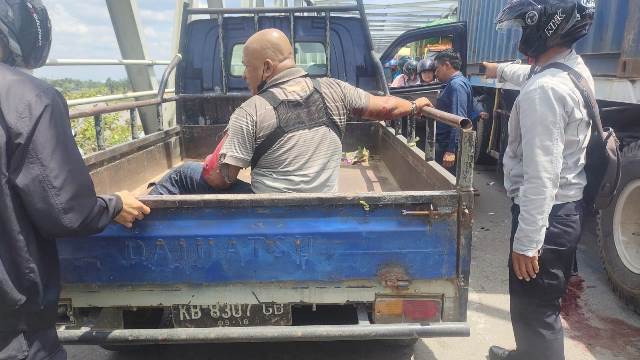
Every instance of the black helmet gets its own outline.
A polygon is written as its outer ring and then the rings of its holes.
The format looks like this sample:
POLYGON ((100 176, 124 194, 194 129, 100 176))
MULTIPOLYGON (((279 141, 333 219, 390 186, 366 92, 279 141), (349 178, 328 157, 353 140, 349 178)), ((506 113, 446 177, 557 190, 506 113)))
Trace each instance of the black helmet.
POLYGON ((0 40, 5 42, 9 51, 8 58, 4 60, 11 65, 34 69, 42 66, 46 62, 51 45, 51 25, 47 10, 40 0, 0 0, 0 36, 0 40))
POLYGON ((409 61, 412 59, 410 57, 405 55, 405 56, 400 57, 400 58, 398 61, 398 67, 401 71, 404 69, 404 65, 409 61))
POLYGON ((417 72, 420 73, 427 71, 431 71, 435 72, 436 67, 436 63, 431 59, 423 59, 418 62, 417 68, 417 72))
POLYGON ((407 76, 412 79, 417 73, 417 69, 418 63, 414 60, 410 60, 408 61, 407 61, 403 68, 402 72, 407 76))
POLYGON ((591 25, 595 11, 595 0, 510 0, 505 7, 499 14, 496 21, 498 29, 513 28, 520 28, 522 32, 518 51, 529 57, 537 57, 553 46, 570 46, 578 40, 587 35, 591 25))

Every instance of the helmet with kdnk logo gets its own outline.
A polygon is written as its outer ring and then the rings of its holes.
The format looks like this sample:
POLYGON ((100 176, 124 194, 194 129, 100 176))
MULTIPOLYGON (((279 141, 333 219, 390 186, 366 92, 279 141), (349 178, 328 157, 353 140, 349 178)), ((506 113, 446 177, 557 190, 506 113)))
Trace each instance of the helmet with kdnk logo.
POLYGON ((591 26, 595 11, 595 0, 510 0, 498 15, 496 21, 498 30, 511 29, 522 30, 519 46, 519 51, 529 57, 537 57, 551 48, 557 46, 565 46, 569 47, 587 34, 591 26))

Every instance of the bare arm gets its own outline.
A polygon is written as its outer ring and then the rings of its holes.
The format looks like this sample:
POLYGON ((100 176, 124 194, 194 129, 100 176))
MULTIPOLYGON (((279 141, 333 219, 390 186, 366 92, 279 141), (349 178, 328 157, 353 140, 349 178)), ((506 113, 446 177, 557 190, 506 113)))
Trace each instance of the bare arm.
MULTIPOLYGON (((378 96, 370 95, 367 108, 363 112, 362 117, 367 119, 379 121, 396 119, 402 117, 410 115, 412 106, 412 102, 393 96, 378 96)), ((434 107, 428 99, 423 97, 415 100, 416 110, 416 114, 419 114, 423 107, 434 107)))
POLYGON ((523 86, 529 77, 531 66, 529 65, 525 65, 509 63, 504 63, 503 64, 482 62, 486 70, 485 77, 488 79, 497 79, 498 82, 505 82, 510 83, 516 86, 523 86))

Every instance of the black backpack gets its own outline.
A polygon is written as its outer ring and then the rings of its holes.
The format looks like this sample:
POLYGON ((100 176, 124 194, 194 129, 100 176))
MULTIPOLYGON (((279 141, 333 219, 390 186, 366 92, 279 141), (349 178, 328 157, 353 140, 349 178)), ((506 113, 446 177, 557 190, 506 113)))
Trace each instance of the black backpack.
POLYGON ((621 176, 621 155, 619 149, 619 142, 612 128, 603 128, 598 107, 595 96, 584 77, 575 69, 563 63, 551 63, 543 68, 542 71, 553 68, 567 72, 582 96, 586 106, 589 116, 592 120, 591 136, 587 148, 585 170, 587 178, 587 184, 584 190, 583 199, 588 206, 596 210, 605 209, 611 204, 617 192, 621 176))

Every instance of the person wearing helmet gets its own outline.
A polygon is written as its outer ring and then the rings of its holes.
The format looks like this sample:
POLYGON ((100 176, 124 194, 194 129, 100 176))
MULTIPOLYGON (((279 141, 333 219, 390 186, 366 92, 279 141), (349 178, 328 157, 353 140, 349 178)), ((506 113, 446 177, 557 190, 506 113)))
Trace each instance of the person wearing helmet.
POLYGON ((404 87, 416 85, 420 84, 420 80, 417 74, 417 62, 414 60, 409 60, 404 64, 402 73, 400 76, 396 77, 391 86, 395 88, 400 87, 404 87))
POLYGON ((593 0, 511 0, 496 18, 498 29, 512 28, 522 32, 518 50, 530 59, 531 65, 484 63, 487 77, 522 87, 514 105, 509 122, 509 141, 504 157, 505 189, 513 201, 512 220, 511 255, 509 261, 509 282, 511 319, 517 348, 511 351, 495 346, 489 349, 489 359, 538 359, 553 360, 564 359, 564 338, 560 315, 560 302, 572 272, 577 244, 580 239, 584 208, 583 193, 586 183, 585 165, 586 151, 591 133, 591 123, 583 97, 566 71, 554 68, 559 63, 572 68, 585 78, 589 88, 594 91, 593 78, 581 57, 572 48, 573 44, 587 34, 593 20, 595 6, 593 0))
POLYGON ((394 75, 397 73, 398 67, 398 62, 396 59, 392 59, 386 63, 384 67, 385 72, 385 76, 387 80, 387 81, 390 85, 395 77, 394 75))
POLYGON ((397 63, 398 66, 396 71, 394 74, 393 78, 395 81, 395 79, 403 74, 404 65, 411 59, 410 57, 405 55, 405 56, 400 57, 400 58, 397 63))
POLYGON ((29 71, 43 65, 47 58, 51 43, 51 28, 47 10, 39 0, 0 0, 0 149, 0 309, 0 359, 66 359, 66 353, 59 343, 55 328, 60 288, 60 270, 55 238, 99 233, 114 219, 130 228, 134 220, 143 218, 151 210, 127 192, 110 195, 97 196, 91 179, 72 135, 66 102, 60 93, 45 82, 30 75, 29 71))
POLYGON ((429 84, 435 81, 435 68, 436 70, 435 62, 431 59, 423 59, 418 62, 417 71, 419 75, 420 83, 424 85, 429 84))

